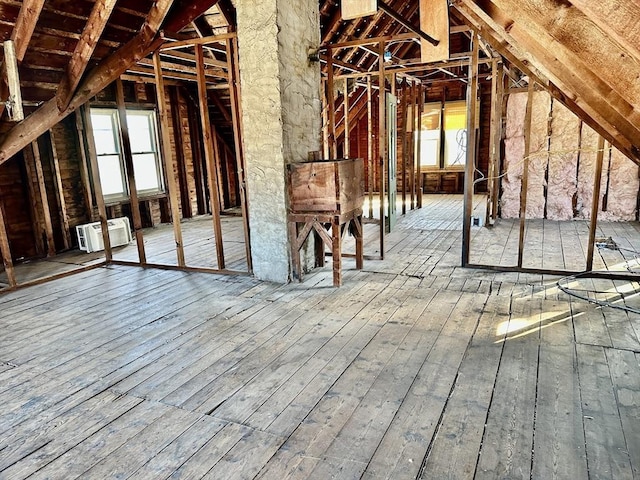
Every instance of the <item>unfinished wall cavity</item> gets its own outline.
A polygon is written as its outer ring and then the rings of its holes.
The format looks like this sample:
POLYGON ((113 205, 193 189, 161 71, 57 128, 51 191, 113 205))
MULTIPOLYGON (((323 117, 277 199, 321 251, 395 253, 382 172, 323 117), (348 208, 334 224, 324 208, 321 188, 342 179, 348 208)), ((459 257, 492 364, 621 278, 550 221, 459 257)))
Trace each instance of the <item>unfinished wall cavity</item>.
MULTIPOLYGON (((501 216, 506 219, 519 217, 526 135, 530 135, 530 144, 526 217, 533 219, 565 220, 590 218, 593 198, 599 135, 579 120, 574 114, 558 101, 552 101, 547 92, 534 92, 532 100, 532 118, 530 127, 525 124, 528 93, 520 91, 508 95, 504 144, 504 155, 501 203, 501 216)), ((639 188, 638 166, 616 149, 607 145, 604 152, 599 219, 606 221, 626 221, 636 219, 639 188)))
POLYGON ((236 0, 242 97, 243 144, 245 156, 249 201, 249 213, 254 273, 260 279, 282 282, 288 281, 290 271, 289 246, 287 232, 286 164, 307 159, 308 152, 320 150, 320 123, 319 65, 308 61, 309 48, 318 48, 320 40, 319 13, 317 3, 310 0, 267 0, 260 2, 249 0, 236 0))

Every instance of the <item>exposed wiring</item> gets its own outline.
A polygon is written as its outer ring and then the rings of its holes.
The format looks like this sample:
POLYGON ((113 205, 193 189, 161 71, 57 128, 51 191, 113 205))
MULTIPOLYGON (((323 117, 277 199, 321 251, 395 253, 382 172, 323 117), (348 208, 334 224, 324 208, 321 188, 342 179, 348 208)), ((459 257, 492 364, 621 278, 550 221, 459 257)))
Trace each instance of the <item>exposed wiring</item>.
MULTIPOLYGON (((581 289, 570 287, 569 283, 577 281, 588 274, 588 271, 583 274, 578 274, 561 278, 556 283, 557 287, 564 293, 570 296, 581 299, 588 302, 596 304, 602 307, 609 307, 633 313, 640 314, 640 309, 624 305, 618 305, 617 302, 624 301, 629 298, 640 294, 640 290, 634 289, 632 292, 625 294, 618 292, 620 298, 614 301, 600 300, 589 295, 584 295, 581 293, 594 294, 608 294, 612 292, 595 290, 581 289)), ((631 267, 631 262, 635 262, 636 266, 640 264, 640 258, 639 254, 636 250, 619 247, 611 237, 604 239, 596 239, 595 246, 600 250, 606 249, 619 251, 625 260, 625 268, 631 273, 640 273, 640 271, 636 270, 631 267), (624 251, 634 253, 633 258, 629 259, 624 256, 624 251)), ((640 282, 640 274, 638 278, 640 282)))

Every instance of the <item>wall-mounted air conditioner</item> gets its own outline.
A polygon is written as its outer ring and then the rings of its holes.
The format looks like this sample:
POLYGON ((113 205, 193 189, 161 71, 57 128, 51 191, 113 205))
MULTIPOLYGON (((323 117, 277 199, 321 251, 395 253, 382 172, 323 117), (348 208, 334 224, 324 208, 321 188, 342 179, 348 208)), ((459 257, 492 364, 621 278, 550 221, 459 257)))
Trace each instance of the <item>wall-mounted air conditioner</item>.
MULTIPOLYGON (((75 226, 78 240, 79 249, 89 253, 102 250, 104 249, 101 224, 99 221, 87 224, 75 226)), ((121 217, 119 218, 109 219, 107 222, 111 247, 125 245, 132 241, 132 236, 128 217, 121 217)))

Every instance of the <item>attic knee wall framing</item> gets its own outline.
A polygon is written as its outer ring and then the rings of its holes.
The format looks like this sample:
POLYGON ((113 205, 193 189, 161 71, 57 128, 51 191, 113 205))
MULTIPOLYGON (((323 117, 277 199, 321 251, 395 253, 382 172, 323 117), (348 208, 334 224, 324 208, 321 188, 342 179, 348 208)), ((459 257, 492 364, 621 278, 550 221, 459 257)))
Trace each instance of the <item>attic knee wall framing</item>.
MULTIPOLYGON (((552 100, 547 92, 536 91, 533 98, 528 180, 526 216, 531 219, 542 218, 553 220, 590 219, 598 135, 558 101, 552 100)), ((625 221, 637 219, 637 210, 639 187, 639 167, 619 151, 607 144, 603 172, 599 219, 605 221, 625 221)), ((524 162, 525 114, 528 95, 524 92, 508 93, 504 147, 505 153, 500 204, 502 218, 519 218, 520 188, 524 162)))

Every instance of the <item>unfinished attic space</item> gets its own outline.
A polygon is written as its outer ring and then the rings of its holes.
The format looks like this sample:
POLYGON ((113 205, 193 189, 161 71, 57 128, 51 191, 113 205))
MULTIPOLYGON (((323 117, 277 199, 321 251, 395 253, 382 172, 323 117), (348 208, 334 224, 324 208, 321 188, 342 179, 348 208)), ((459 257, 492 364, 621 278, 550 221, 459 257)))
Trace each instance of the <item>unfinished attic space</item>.
POLYGON ((640 479, 640 109, 640 8, 635 0, 31 0, 0 1, 0 479, 367 479, 640 479))

